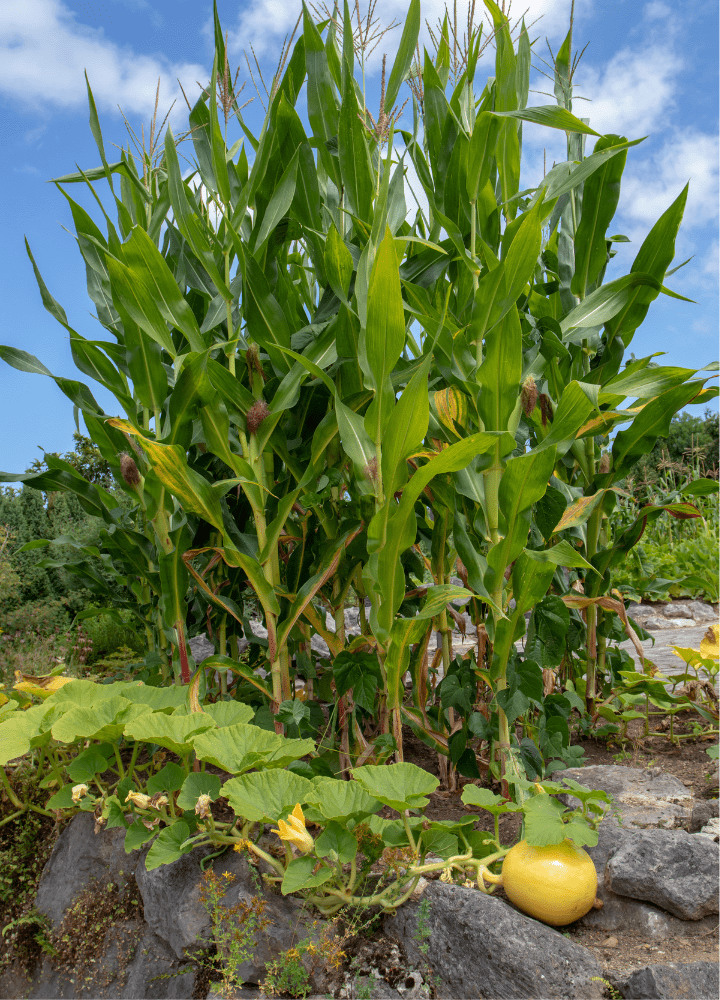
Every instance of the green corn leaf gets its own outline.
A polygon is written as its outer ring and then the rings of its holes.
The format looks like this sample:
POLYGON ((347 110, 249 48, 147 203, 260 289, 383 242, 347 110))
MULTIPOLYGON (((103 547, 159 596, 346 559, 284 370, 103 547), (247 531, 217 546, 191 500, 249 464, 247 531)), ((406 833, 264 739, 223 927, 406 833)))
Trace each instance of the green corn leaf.
POLYGON ((638 288, 644 286, 652 290, 655 298, 660 288, 660 283, 652 275, 638 272, 634 272, 601 286, 578 305, 561 321, 560 325, 563 336, 563 341, 567 342, 572 331, 577 328, 597 327, 611 320, 626 309, 629 303, 635 300, 638 288))
POLYGON ((164 258, 146 232, 139 226, 135 226, 132 231, 130 237, 123 246, 125 260, 136 280, 142 282, 148 289, 164 319, 182 332, 186 338, 192 351, 203 352, 206 348, 193 311, 185 298, 164 258))
POLYGON ((372 493, 371 471, 376 460, 376 449, 365 427, 365 421, 349 407, 344 404, 336 394, 335 401, 335 410, 340 437, 344 450, 353 463, 358 481, 358 488, 365 493, 372 493))
POLYGON ((269 353, 276 368, 284 374, 289 368, 289 363, 283 353, 275 349, 278 345, 291 349, 290 332, 287 320, 279 303, 271 291, 265 275, 256 260, 249 253, 244 253, 241 260, 243 275, 244 306, 246 313, 248 332, 252 338, 269 353))
POLYGON ((564 131, 599 136, 597 132, 584 123, 566 109, 557 105, 549 105, 503 111, 495 111, 491 113, 497 117, 508 117, 520 120, 539 124, 552 128, 560 129, 564 131))
POLYGON ((375 391, 375 397, 368 410, 365 420, 365 426, 371 439, 377 443, 386 430, 394 405, 394 395, 390 381, 390 375, 405 345, 405 323, 397 256, 395 250, 393 237, 388 229, 375 257, 368 294, 367 315, 367 325, 361 336, 360 344, 361 366, 363 353, 366 359, 368 383, 375 391))
POLYGON ((555 449, 549 448, 543 452, 534 451, 509 460, 501 478, 498 494, 498 502, 500 513, 499 526, 502 539, 488 550, 488 572, 485 583, 488 590, 493 591, 495 578, 504 573, 506 567, 515 560, 523 549, 529 533, 531 508, 544 494, 555 463, 555 449))
MULTIPOLYGON (((604 164, 588 178, 583 187, 582 213, 575 235, 575 271, 571 284, 572 293, 584 299, 588 287, 595 282, 607 261, 606 233, 617 207, 620 191, 620 184, 627 156, 625 151, 604 164)), ((599 139, 595 146, 596 151, 627 143, 624 137, 610 135, 599 139)))
POLYGON ((578 163, 567 161, 557 165, 550 170, 539 186, 533 200, 542 197, 546 203, 550 203, 573 190, 588 179, 593 173, 609 160, 645 140, 639 139, 620 145, 614 146, 595 152, 578 163))
POLYGON ((417 499, 435 475, 464 468, 476 455, 482 454, 499 445, 505 454, 514 447, 514 439, 508 434, 501 435, 483 432, 471 436, 446 448, 414 473, 404 490, 401 501, 387 521, 383 512, 376 514, 368 528, 368 551, 372 554, 362 575, 372 602, 371 627, 384 635, 388 633, 404 595, 404 570, 400 561, 400 554, 413 544, 416 532, 414 506, 417 499))
POLYGON ((157 341, 145 335, 133 321, 124 323, 125 345, 127 353, 126 362, 133 382, 134 392, 142 405, 154 413, 160 411, 168 392, 167 374, 162 364, 162 351, 157 341))
POLYGON ((400 397, 392 413, 392 417, 383 440, 382 455, 382 471, 384 491, 390 496, 401 489, 408 477, 407 458, 419 449, 427 432, 429 419, 429 407, 427 382, 432 356, 428 355, 413 376, 400 397))
POLYGON ((146 285, 138 279, 137 274, 123 263, 112 258, 108 258, 108 270, 110 276, 114 303, 118 311, 124 310, 139 327, 174 359, 176 352, 167 324, 159 308, 157 301, 146 285))
POLYGON ((667 437, 673 415, 694 398, 702 388, 703 382, 695 381, 685 383, 665 391, 646 405, 635 418, 629 428, 618 433, 614 439, 612 451, 612 476, 616 480, 626 475, 643 454, 650 453, 658 437, 667 437))
POLYGON ((372 201, 374 190, 374 175, 369 153, 365 130, 359 115, 359 109, 355 91, 354 81, 348 76, 346 81, 339 121, 338 154, 341 176, 348 200, 348 206, 351 212, 360 219, 369 223, 372 219, 372 201))
POLYGON ((569 541, 563 539, 549 549, 541 550, 524 549, 525 553, 529 559, 537 562, 550 564, 554 566, 573 567, 580 567, 594 571, 594 567, 573 547, 569 541))
POLYGON ((295 196, 299 159, 299 150, 296 150, 275 188, 261 221, 259 230, 253 245, 254 253, 258 253, 271 233, 276 227, 283 217, 287 215, 295 196))
POLYGON ((328 232, 325 247, 325 268, 331 288, 341 300, 347 298, 353 271, 353 263, 351 255, 333 222, 328 232))
POLYGON ((175 141, 170 127, 167 127, 164 146, 166 167, 168 175, 168 192, 172 205, 175 223, 195 254, 202 263, 219 292, 224 296, 227 301, 231 301, 232 297, 215 262, 208 229, 199 217, 189 199, 185 184, 183 181, 175 141))
POLYGON ((421 7, 420 0, 411 0, 405 18, 401 39, 388 82, 386 93, 386 109, 391 110, 394 106, 400 92, 400 88, 406 79, 415 53, 420 27, 421 7))
POLYGON ((479 193, 488 181, 493 160, 500 126, 497 116, 484 110, 477 116, 470 141, 468 157, 467 182, 467 195, 471 202, 476 202, 479 193))

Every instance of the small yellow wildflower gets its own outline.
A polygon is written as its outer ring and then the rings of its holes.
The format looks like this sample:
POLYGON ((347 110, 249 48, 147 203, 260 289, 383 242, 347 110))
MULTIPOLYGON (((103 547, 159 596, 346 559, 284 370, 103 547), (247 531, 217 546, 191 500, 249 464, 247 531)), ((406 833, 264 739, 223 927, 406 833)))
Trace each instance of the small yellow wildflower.
POLYGON ((88 794, 89 789, 87 784, 83 783, 73 786, 71 795, 73 804, 76 804, 88 794))
POLYGON ((270 831, 277 834, 281 840, 295 845, 301 853, 307 853, 314 848, 314 840, 307 830, 303 813, 299 802, 293 810, 287 821, 279 820, 278 825, 279 829, 270 831))
POLYGON ((290 948, 286 953, 286 957, 289 959, 298 959, 300 956, 299 950, 296 948, 290 948))

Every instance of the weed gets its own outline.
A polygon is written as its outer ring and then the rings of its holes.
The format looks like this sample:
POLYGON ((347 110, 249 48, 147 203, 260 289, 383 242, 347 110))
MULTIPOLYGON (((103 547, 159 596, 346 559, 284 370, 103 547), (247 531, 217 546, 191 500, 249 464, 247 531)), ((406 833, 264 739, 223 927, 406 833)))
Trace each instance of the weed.
POLYGON ((622 1000, 622 994, 607 980, 602 977, 596 976, 591 977, 591 981, 601 982, 605 987, 605 993, 609 1000, 622 1000))
POLYGON ((256 935, 267 928, 269 920, 263 916, 267 903, 256 895, 248 902, 241 900, 232 907, 222 905, 222 901, 235 876, 227 871, 219 875, 209 868, 203 875, 200 885, 200 901, 210 916, 212 927, 212 935, 217 957, 216 970, 221 976, 220 981, 212 984, 212 991, 224 997, 230 996, 238 978, 241 966, 251 957, 256 946, 256 935))
MULTIPOLYGON (((346 955, 341 946, 343 939, 336 937, 334 922, 325 926, 319 935, 307 936, 268 964, 266 978, 262 985, 262 990, 270 996, 285 995, 305 998, 311 991, 311 979, 318 968, 337 971, 346 955)), ((318 923, 314 923, 311 929, 315 931, 318 923)))

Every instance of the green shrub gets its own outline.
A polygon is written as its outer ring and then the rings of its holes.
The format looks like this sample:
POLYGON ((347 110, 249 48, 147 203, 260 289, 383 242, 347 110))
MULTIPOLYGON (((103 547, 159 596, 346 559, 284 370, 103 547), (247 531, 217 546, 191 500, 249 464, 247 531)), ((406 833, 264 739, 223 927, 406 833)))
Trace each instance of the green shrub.
MULTIPOLYGON (((132 614, 128 611, 122 609, 115 612, 122 622, 117 621, 115 616, 106 614, 88 618, 83 621, 82 627, 92 644, 92 650, 88 658, 88 665, 94 665, 124 647, 129 649, 133 660, 144 651, 144 638, 139 637, 132 614)), ((94 607, 91 603, 88 607, 94 607)))

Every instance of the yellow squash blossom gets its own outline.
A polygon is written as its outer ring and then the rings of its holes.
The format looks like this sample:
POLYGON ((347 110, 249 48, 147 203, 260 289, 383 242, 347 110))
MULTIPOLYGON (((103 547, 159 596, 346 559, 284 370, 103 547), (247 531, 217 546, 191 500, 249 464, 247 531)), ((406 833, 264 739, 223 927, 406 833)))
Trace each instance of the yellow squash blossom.
POLYGON ((308 853, 314 848, 314 842, 312 836, 307 832, 304 816, 299 802, 286 821, 278 820, 279 829, 271 831, 277 834, 280 839, 296 846, 301 853, 308 853))

